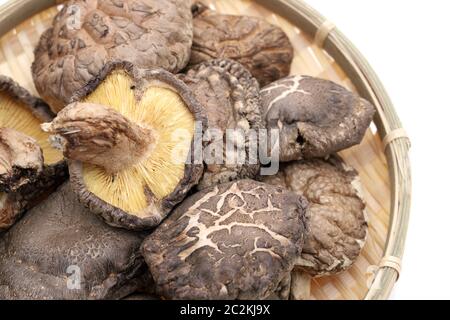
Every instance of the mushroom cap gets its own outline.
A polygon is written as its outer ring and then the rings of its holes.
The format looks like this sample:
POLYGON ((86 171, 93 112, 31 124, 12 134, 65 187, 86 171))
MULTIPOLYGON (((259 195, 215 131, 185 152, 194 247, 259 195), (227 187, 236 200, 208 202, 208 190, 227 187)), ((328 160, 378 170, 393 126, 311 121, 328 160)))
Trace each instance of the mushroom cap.
POLYGON ((190 69, 182 78, 189 87, 196 98, 204 108, 207 115, 209 130, 220 130, 220 137, 214 137, 212 133, 213 140, 205 143, 204 158, 208 158, 206 153, 218 150, 223 150, 220 154, 225 159, 214 159, 223 160, 223 164, 213 161, 207 164, 202 178, 197 188, 201 189, 238 179, 253 178, 258 174, 260 166, 258 159, 250 159, 250 131, 260 129, 264 127, 260 109, 259 85, 255 78, 239 63, 231 60, 211 60, 202 63, 190 69), (232 142, 233 149, 245 151, 245 162, 241 164, 237 161, 230 163, 226 163, 226 144, 223 143, 227 133, 227 129, 238 129, 242 134, 232 142), (223 149, 217 144, 223 144, 223 149))
POLYGON ((306 223, 305 210, 307 203, 302 197, 275 187, 251 180, 240 180, 205 189, 186 199, 143 243, 142 252, 155 282, 157 294, 169 299, 264 299, 270 297, 273 293, 285 291, 287 280, 304 242, 306 223))
MULTIPOLYGON (((169 162, 165 154, 151 162, 152 167, 147 168, 152 173, 153 180, 141 185, 126 182, 142 176, 125 170, 116 174, 106 174, 100 168, 77 161, 69 161, 69 168, 71 183, 81 202, 87 206, 92 212, 102 217, 108 225, 134 230, 148 229, 157 226, 173 208, 177 204, 184 199, 191 188, 198 183, 203 171, 203 164, 194 162, 194 152, 188 152, 194 148, 193 136, 187 147, 182 165, 181 175, 176 177, 177 183, 173 189, 157 191, 153 188, 169 186, 168 180, 172 175, 171 168, 163 165, 169 162), (132 192, 130 197, 137 194, 143 197, 145 205, 137 210, 127 207, 131 201, 127 192, 132 192), (117 203, 111 203, 109 198, 110 186, 117 187, 117 203), (119 188, 123 180, 126 190, 119 188)), ((115 62, 106 64, 98 76, 72 96, 71 102, 80 101, 103 104, 121 113, 126 117, 130 117, 146 113, 152 119, 162 126, 162 130, 169 130, 171 135, 173 130, 179 129, 177 119, 180 109, 168 114, 170 105, 156 109, 151 109, 156 105, 157 101, 149 99, 147 93, 149 89, 154 88, 169 92, 173 104, 181 102, 183 106, 183 112, 192 115, 192 131, 194 126, 194 120, 201 123, 206 127, 206 118, 201 106, 192 95, 188 87, 180 80, 168 72, 161 69, 145 70, 139 69, 127 62, 115 62), (117 72, 121 74, 130 91, 122 100, 104 96, 106 92, 110 96, 112 91, 119 91, 117 82, 107 80, 117 72), (136 114, 127 114, 127 99, 134 101, 139 105, 135 110, 136 114), (168 124, 173 119, 172 127, 168 124)), ((165 144, 156 142, 155 153, 161 148, 165 148, 165 144)), ((139 172, 132 167, 132 172, 139 172)), ((148 166, 145 162, 142 166, 148 166)))
POLYGON ((280 161, 287 161, 323 157, 360 143, 375 114, 375 109, 370 103, 341 86, 330 81, 306 76, 291 76, 272 83, 261 90, 263 113, 269 129, 280 129, 280 161))
POLYGON ((67 169, 61 153, 51 147, 48 140, 49 135, 41 131, 40 124, 46 121, 51 121, 54 116, 47 104, 39 98, 33 97, 30 93, 8 77, 0 76, 0 200, 0 231, 8 229, 15 223, 24 211, 30 208, 46 196, 67 177, 67 169))
POLYGON ((288 37, 281 28, 270 24, 263 19, 255 17, 218 14, 211 10, 207 10, 203 5, 193 5, 194 19, 194 34, 190 65, 194 65, 212 59, 231 59, 239 62, 246 67, 259 82, 262 87, 276 80, 289 75, 291 63, 293 59, 293 48, 288 37))
POLYGON ((264 177, 263 181, 269 184, 285 188, 305 197, 309 203, 308 210, 310 231, 305 244, 300 258, 296 263, 296 269, 306 272, 313 276, 322 276, 336 274, 346 270, 351 266, 360 254, 368 235, 368 219, 365 210, 365 204, 362 197, 361 186, 357 172, 346 164, 338 156, 332 156, 327 160, 318 159, 297 161, 284 164, 277 175, 264 177))
POLYGON ((49 135, 41 130, 40 125, 42 123, 52 121, 55 115, 44 101, 38 98, 33 96, 25 89, 8 77, 0 76, 0 128, 10 128, 22 133, 36 140, 43 152, 44 160, 44 165, 49 166, 54 165, 60 167, 63 161, 63 154, 51 147, 48 140, 49 135))
POLYGON ((91 79, 95 77, 106 63, 115 60, 126 60, 142 68, 162 68, 175 73, 184 68, 189 60, 193 34, 192 17, 189 1, 181 0, 157 0, 83 1, 70 0, 66 2, 54 19, 52 27, 43 33, 35 51, 35 60, 32 66, 32 73, 37 90, 56 112, 62 109, 69 101, 73 93, 84 86, 91 79))
POLYGON ((13 100, 18 102, 22 107, 26 109, 36 118, 41 122, 47 122, 52 120, 55 116, 48 105, 41 99, 30 94, 26 89, 22 87, 16 82, 12 79, 6 76, 0 75, 0 94, 4 94, 8 96, 13 100))
POLYGON ((0 299, 107 299, 122 298, 136 291, 141 285, 138 280, 145 275, 145 264, 139 250, 143 235, 109 227, 86 210, 77 200, 69 184, 65 184, 45 201, 28 212, 26 216, 5 234, 2 240, 4 245, 0 250, 0 299), (68 284, 76 285, 77 271, 81 279, 79 289, 68 284))

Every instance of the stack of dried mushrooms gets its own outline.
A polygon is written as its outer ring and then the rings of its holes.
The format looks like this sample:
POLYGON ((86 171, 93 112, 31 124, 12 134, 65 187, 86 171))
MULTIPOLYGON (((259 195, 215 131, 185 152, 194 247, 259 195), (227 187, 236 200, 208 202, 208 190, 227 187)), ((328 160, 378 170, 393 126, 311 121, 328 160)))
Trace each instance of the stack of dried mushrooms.
POLYGON ((289 76, 294 51, 289 39, 281 29, 255 17, 222 15, 197 2, 191 8, 186 0, 107 0, 91 1, 71 0, 66 3, 54 19, 52 27, 44 32, 36 49, 32 72, 36 87, 44 100, 33 97, 9 79, 0 76, 0 233, 0 280, 0 298, 7 299, 307 299, 310 278, 333 275, 348 269, 358 257, 367 238, 368 222, 357 172, 337 156, 336 152, 360 143, 374 115, 374 109, 368 102, 335 83, 306 76, 289 76), (268 164, 255 155, 252 144, 265 129, 279 139, 268 151, 268 158, 281 160, 280 170, 272 175, 261 175, 261 168, 268 164), (209 162, 205 160, 212 152, 226 158, 232 153, 244 154, 246 161, 237 163, 209 162), (54 191, 66 178, 66 163, 71 180, 54 191), (215 129, 219 133, 216 140, 207 139, 215 129), (225 132, 232 129, 240 133, 230 136, 225 132), (225 148, 221 142, 231 140, 225 148))

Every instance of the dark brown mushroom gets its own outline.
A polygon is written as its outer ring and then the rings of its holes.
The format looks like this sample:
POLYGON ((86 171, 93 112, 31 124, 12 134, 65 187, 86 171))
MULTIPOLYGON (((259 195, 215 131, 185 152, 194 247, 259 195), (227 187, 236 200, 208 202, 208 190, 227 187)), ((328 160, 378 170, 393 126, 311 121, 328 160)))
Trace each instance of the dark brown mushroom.
POLYGON ((161 300, 160 298, 154 295, 147 294, 141 293, 135 293, 131 295, 130 295, 122 300, 135 301, 154 301, 161 300))
POLYGON ((286 34, 278 27, 270 24, 264 20, 256 17, 228 15, 219 14, 206 8, 203 4, 195 4, 192 8, 194 15, 194 34, 191 59, 189 63, 193 65, 212 59, 230 59, 238 61, 248 69, 259 82, 263 86, 288 75, 293 57, 293 48, 286 34))
POLYGON ((26 209, 30 208, 56 188, 67 176, 66 167, 61 153, 51 147, 48 141, 49 135, 40 130, 40 123, 51 120, 54 115, 43 101, 34 97, 12 80, 0 75, 0 217, 0 231, 5 230, 12 226, 26 209))
POLYGON ((250 133, 257 133, 259 129, 264 127, 260 111, 259 86, 257 82, 245 68, 237 62, 229 60, 211 60, 200 64, 189 70, 186 75, 181 77, 189 87, 196 98, 206 111, 208 122, 208 133, 205 138, 204 153, 204 160, 207 162, 205 172, 197 188, 202 189, 218 184, 245 178, 253 178, 258 174, 260 166, 259 159, 251 156, 250 151, 252 144, 257 147, 257 136, 252 137, 250 133), (227 129, 235 130, 235 136, 227 140, 227 129), (238 160, 239 155, 245 156, 244 161, 238 160), (227 145, 233 149, 227 149, 227 145))
POLYGON ((146 285, 148 277, 145 264, 139 250, 143 235, 110 227, 98 219, 80 204, 67 183, 43 202, 28 212, 23 219, 13 226, 3 237, 0 247, 0 299, 38 299, 42 300, 53 299, 119 299, 125 297, 146 285))
POLYGON ((307 203, 302 197, 275 187, 251 180, 240 180, 205 189, 185 200, 143 243, 142 252, 155 282, 157 294, 169 299, 264 299, 276 296, 286 299, 289 293, 290 273, 304 243, 306 224, 305 210, 307 203))
POLYGON ((306 76, 291 76, 272 83, 261 90, 263 113, 269 129, 279 130, 280 138, 280 161, 286 161, 323 157, 360 143, 375 114, 375 109, 370 103, 339 85, 329 81, 306 76))
POLYGON ((53 122, 42 126, 44 130, 52 134, 53 145, 63 150, 65 156, 70 159, 69 168, 72 184, 81 201, 95 213, 101 216, 109 225, 136 230, 146 229, 157 226, 178 202, 184 199, 187 193, 199 180, 203 171, 203 165, 195 163, 192 151, 196 121, 206 125, 206 119, 203 114, 203 110, 184 83, 162 69, 146 70, 139 69, 126 62, 114 62, 106 65, 97 78, 75 94, 73 103, 60 112, 53 122))
POLYGON ((118 60, 130 61, 138 67, 147 68, 162 68, 172 72, 177 72, 185 67, 189 60, 193 34, 192 18, 189 1, 181 0, 124 0, 84 1, 72 0, 66 2, 53 21, 53 26, 44 32, 35 51, 35 60, 32 67, 33 78, 38 92, 51 105, 53 112, 58 112, 67 104, 75 91, 86 85, 89 80, 96 77, 107 62, 118 60))
POLYGON ((368 236, 368 220, 365 210, 365 205, 357 172, 346 164, 338 156, 333 156, 326 160, 319 159, 298 161, 284 164, 277 175, 264 177, 264 182, 287 189, 305 197, 310 204, 307 210, 310 220, 310 231, 300 258, 296 263, 296 274, 292 279, 293 288, 292 295, 297 298, 304 297, 304 288, 307 283, 301 274, 305 274, 316 277, 338 274, 350 268, 359 256, 368 236))

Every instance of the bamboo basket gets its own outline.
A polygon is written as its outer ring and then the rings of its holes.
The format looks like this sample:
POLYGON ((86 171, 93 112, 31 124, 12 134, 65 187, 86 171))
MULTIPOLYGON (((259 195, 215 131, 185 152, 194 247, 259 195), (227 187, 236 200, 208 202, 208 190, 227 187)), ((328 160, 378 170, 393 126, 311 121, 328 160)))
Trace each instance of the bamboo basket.
MULTIPOLYGON (((390 100, 381 83, 366 61, 352 44, 341 32, 304 2, 300 0, 204 0, 203 2, 222 13, 251 15, 263 17, 271 23, 279 26, 288 34, 295 49, 295 57, 290 73, 314 76, 332 80, 358 93, 373 103, 377 110, 376 119, 360 145, 342 152, 341 156, 360 172, 370 221, 368 241, 362 254, 352 268, 346 272, 336 276, 313 279, 311 299, 387 299, 399 275, 401 259, 403 255, 409 218, 411 181, 408 151, 410 145, 390 100), (367 270, 372 270, 372 282, 367 279, 367 270)), ((0 74, 10 76, 32 92, 36 93, 31 76, 30 67, 34 57, 33 50, 42 32, 51 25, 52 20, 58 9, 58 0, 11 0, 0 8, 0 74)))

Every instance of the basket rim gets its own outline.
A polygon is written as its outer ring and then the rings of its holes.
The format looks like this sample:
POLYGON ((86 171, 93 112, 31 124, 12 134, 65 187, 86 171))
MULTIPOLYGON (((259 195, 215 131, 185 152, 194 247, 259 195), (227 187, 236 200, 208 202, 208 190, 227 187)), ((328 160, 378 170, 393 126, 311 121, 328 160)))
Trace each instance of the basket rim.
MULTIPOLYGON (((295 25, 316 39, 320 39, 318 43, 338 64, 348 76, 361 96, 373 103, 377 110, 376 116, 374 121, 381 139, 385 141, 389 140, 386 146, 385 153, 387 159, 391 184, 391 201, 389 231, 384 252, 385 258, 380 260, 380 265, 375 273, 373 281, 365 297, 366 300, 388 299, 399 274, 399 269, 383 263, 386 257, 401 260, 403 256, 408 226, 411 200, 411 173, 409 155, 410 141, 404 136, 398 137, 394 135, 403 129, 392 102, 378 77, 358 49, 333 25, 318 12, 302 0, 253 0, 289 20, 295 25)), ((0 37, 25 20, 46 9, 64 2, 60 0, 10 0, 0 7, 0 37)))

